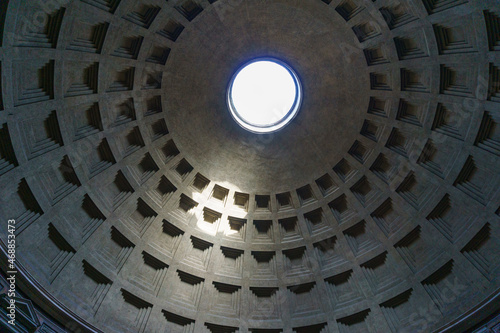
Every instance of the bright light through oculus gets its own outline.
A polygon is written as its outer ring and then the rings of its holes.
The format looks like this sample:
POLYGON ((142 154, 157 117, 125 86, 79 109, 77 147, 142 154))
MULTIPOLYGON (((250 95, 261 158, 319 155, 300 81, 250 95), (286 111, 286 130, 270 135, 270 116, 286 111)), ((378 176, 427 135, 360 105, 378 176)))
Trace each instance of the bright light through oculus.
POLYGON ((279 60, 266 58, 267 59, 258 59, 246 64, 234 75, 228 90, 228 105, 234 119, 244 128, 255 133, 266 133, 279 130, 291 121, 297 113, 300 106, 302 96, 300 84, 296 75, 291 68, 279 60))
POLYGON ((232 87, 232 98, 234 106, 241 117, 249 123, 259 126, 264 126, 272 124, 281 119, 285 116, 294 104, 296 95, 296 88, 294 80, 290 72, 285 68, 275 62, 267 61, 258 61, 250 64, 241 70, 235 78, 232 87))

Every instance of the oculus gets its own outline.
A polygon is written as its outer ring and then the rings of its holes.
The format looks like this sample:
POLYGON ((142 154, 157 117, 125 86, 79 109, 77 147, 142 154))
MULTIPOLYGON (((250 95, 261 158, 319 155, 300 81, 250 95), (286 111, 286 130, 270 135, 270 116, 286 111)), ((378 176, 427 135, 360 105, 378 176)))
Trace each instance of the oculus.
POLYGON ((243 128, 254 133, 268 133, 278 131, 291 122, 299 111, 302 99, 302 90, 298 77, 291 67, 276 58, 258 58, 244 64, 236 71, 230 82, 227 93, 227 102, 229 110, 234 120, 243 128))

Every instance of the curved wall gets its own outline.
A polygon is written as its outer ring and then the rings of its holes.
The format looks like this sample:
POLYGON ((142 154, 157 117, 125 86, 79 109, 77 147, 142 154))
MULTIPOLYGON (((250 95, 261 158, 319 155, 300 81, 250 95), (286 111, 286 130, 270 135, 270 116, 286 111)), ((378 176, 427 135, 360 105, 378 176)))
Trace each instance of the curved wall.
MULTIPOLYGON (((500 205, 499 179, 500 7, 497 1, 438 0, 400 1, 322 1, 150 0, 8 1, 0 47, 1 94, 0 103, 0 220, 16 219, 18 259, 39 285, 75 315, 104 332, 377 332, 460 330, 466 325, 459 319, 495 298, 499 289, 500 205), (239 65, 258 55, 282 58, 296 70, 303 84, 304 100, 301 111, 289 126, 272 135, 259 136, 246 132, 233 122, 224 102, 228 81, 239 65)), ((0 235, 6 240, 6 221, 0 235)))

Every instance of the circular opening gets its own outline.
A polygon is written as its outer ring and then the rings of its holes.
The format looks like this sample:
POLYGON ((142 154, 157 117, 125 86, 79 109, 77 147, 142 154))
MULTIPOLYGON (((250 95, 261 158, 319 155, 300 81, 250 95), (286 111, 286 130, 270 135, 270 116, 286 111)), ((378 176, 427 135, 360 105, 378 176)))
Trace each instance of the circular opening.
POLYGON ((267 133, 276 131, 287 125, 296 115, 300 107, 302 96, 301 87, 297 75, 288 65, 279 60, 271 58, 260 58, 247 63, 240 68, 234 75, 228 89, 227 100, 230 112, 238 124, 249 131, 256 133, 267 133))

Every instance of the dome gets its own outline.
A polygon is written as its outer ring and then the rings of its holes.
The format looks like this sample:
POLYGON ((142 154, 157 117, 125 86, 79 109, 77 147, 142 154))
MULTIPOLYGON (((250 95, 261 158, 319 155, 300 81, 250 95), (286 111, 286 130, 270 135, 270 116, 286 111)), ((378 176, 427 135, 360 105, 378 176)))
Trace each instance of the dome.
MULTIPOLYGON (((500 2, 492 0, 267 0, 63 0, 43 1, 5 0, 0 5, 0 241, 2 252, 2 310, 8 305, 9 270, 15 269, 18 304, 17 320, 26 332, 278 332, 461 332, 498 324, 500 276, 500 2), (243 103, 235 99, 239 74, 259 62, 279 66, 285 82, 265 76, 243 103), (284 102, 281 106, 262 104, 265 96, 284 102), (12 238, 15 242, 15 266, 9 268, 7 258, 12 258, 12 238), (253 118, 255 110, 267 110, 268 119, 253 118), (278 99, 279 88, 290 88, 288 96, 278 99)), ((5 309, 0 322, 3 331, 13 329, 5 323, 5 309)), ((267 67, 260 75, 273 73, 267 67)))

